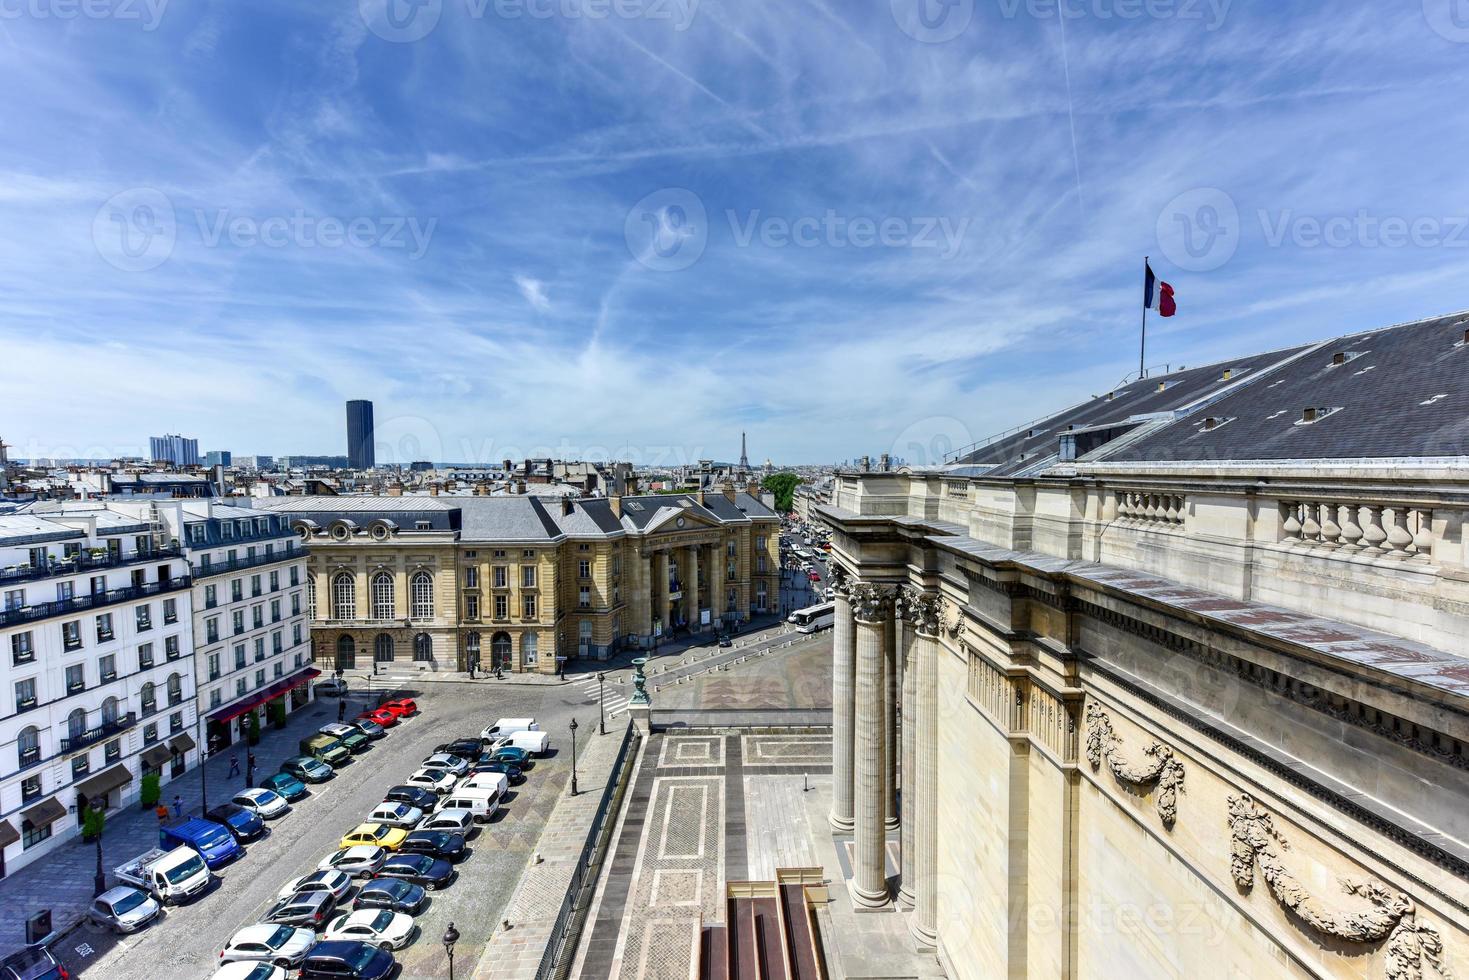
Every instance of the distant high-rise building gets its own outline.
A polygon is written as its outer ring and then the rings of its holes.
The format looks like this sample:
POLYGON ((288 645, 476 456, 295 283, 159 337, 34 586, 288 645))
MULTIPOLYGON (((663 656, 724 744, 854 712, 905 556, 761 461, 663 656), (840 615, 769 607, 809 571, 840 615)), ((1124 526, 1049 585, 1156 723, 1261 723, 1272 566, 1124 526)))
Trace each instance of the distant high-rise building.
POLYGON ((375 463, 373 439, 373 403, 367 400, 352 400, 347 402, 348 463, 351 469, 368 469, 373 467, 375 463))
POLYGON ((229 451, 208 451, 205 455, 205 465, 211 467, 219 465, 228 466, 232 466, 232 453, 229 451))
POLYGON ((178 466, 197 466, 201 463, 198 447, 198 440, 184 437, 178 433, 159 437, 150 437, 151 458, 153 462, 166 462, 178 466))

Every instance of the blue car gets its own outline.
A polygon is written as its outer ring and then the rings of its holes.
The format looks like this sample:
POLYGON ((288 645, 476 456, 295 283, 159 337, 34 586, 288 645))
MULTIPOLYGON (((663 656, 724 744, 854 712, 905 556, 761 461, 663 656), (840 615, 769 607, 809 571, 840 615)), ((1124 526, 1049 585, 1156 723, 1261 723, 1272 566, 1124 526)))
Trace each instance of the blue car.
POLYGON ((259 815, 233 803, 227 803, 211 808, 205 815, 208 819, 222 825, 239 841, 253 840, 265 832, 265 822, 259 815))
POLYGON ((160 829, 159 846, 167 851, 182 846, 190 847, 201 855, 209 869, 213 870, 241 856, 244 852, 230 831, 220 824, 213 821, 200 818, 184 818, 160 829))
POLYGON ((281 796, 289 802, 295 802, 306 795, 307 789, 303 782, 288 773, 281 772, 269 776, 261 781, 260 788, 271 790, 281 796))

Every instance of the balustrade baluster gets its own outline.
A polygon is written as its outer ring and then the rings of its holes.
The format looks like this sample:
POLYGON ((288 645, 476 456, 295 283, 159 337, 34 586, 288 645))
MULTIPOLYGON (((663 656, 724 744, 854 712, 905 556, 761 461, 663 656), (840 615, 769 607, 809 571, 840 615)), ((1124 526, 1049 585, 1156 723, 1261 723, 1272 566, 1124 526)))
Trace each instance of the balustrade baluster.
POLYGON ((1285 516, 1282 525, 1282 530, 1286 533, 1282 543, 1289 545, 1294 545, 1301 542, 1300 534, 1302 526, 1297 516, 1299 504, 1293 501, 1288 501, 1281 504, 1285 516))
POLYGON ((1382 525, 1383 512, 1384 508, 1378 505, 1367 505, 1363 508, 1368 518, 1363 526, 1363 537, 1364 547, 1361 554, 1375 556, 1383 554, 1384 550, 1381 546, 1388 536, 1382 525))
POLYGON ((1316 518, 1318 505, 1310 502, 1303 504, 1303 513, 1304 517, 1301 528, 1302 537, 1305 544, 1309 547, 1316 547, 1319 543, 1321 527, 1316 518))
POLYGON ((1409 557, 1407 549, 1413 542, 1413 536, 1408 530, 1406 524, 1407 509, 1401 506, 1396 506, 1391 509, 1392 515, 1392 522, 1387 530, 1386 541, 1390 550, 1386 557, 1396 560, 1401 560, 1409 557))
POLYGON ((1431 561, 1431 553, 1434 542, 1432 522, 1432 510, 1420 508, 1414 511, 1417 530, 1413 538, 1414 560, 1425 562, 1431 561))
POLYGON ((1337 505, 1324 503, 1320 505, 1320 528, 1323 547, 1333 549, 1338 547, 1341 534, 1341 529, 1335 520, 1337 505))
POLYGON ((1358 505, 1352 504, 1340 506, 1341 550, 1345 553, 1354 553, 1361 550, 1360 542, 1363 536, 1363 529, 1358 523, 1358 505))

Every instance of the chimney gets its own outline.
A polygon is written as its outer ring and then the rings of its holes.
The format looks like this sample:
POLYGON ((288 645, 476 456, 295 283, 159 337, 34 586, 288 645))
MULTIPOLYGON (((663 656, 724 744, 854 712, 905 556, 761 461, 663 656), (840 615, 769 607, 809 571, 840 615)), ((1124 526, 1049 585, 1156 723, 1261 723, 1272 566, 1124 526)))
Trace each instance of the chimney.
POLYGON ((869 455, 865 455, 861 457, 860 464, 860 470, 863 472, 870 472, 871 466, 871 459, 869 455))
POLYGON ((569 496, 563 496, 562 501, 562 512, 563 516, 570 516, 574 510, 574 504, 572 498, 569 496))
MULTIPOLYGON (((527 480, 522 479, 517 481, 515 487, 515 492, 519 495, 523 495, 527 493, 527 480)), ((527 470, 529 469, 529 465, 527 462, 527 470)))
POLYGON ((1166 390, 1167 385, 1167 381, 1158 381, 1156 392, 1162 392, 1166 390))
POLYGON ((509 474, 513 468, 513 462, 509 459, 504 459, 502 465, 502 469, 504 473, 509 474))
POLYGON ((1309 423, 1316 421, 1318 416, 1318 409, 1314 407, 1308 407, 1303 410, 1302 418, 1302 422, 1309 423))
POLYGON ((394 497, 401 497, 403 494, 403 488, 401 484, 390 484, 387 490, 387 496, 394 497))
POLYGON ((1232 368, 1227 368, 1222 372, 1221 380, 1227 381, 1232 378, 1232 368))
POLYGON ((891 470, 891 459, 890 454, 885 452, 880 455, 879 460, 879 469, 883 472, 887 472, 891 470))
POLYGON ((1464 345, 1469 346, 1469 327, 1464 330, 1463 338, 1461 342, 1464 345))
POLYGON ((730 480, 726 479, 723 484, 722 489, 724 496, 733 504, 736 500, 736 491, 734 483, 730 480))
POLYGON ((1205 418, 1203 426, 1204 430, 1211 430, 1217 427, 1220 421, 1218 418, 1212 416, 1205 418))
POLYGON ((438 496, 440 493, 440 485, 436 482, 431 484, 430 483, 429 491, 431 496, 438 496))
POLYGON ((622 513, 622 498, 620 494, 614 494, 608 497, 610 508, 614 516, 620 520, 622 513))
POLYGON ((1335 366, 1339 366, 1345 364, 1347 360, 1346 352, 1338 351, 1333 355, 1332 364, 1335 366))
POLYGON ((478 483, 474 489, 474 494, 477 496, 489 496, 489 487, 484 483, 478 483))
POLYGON ((704 506, 706 502, 706 497, 705 490, 701 487, 696 493, 696 501, 700 506, 704 506))

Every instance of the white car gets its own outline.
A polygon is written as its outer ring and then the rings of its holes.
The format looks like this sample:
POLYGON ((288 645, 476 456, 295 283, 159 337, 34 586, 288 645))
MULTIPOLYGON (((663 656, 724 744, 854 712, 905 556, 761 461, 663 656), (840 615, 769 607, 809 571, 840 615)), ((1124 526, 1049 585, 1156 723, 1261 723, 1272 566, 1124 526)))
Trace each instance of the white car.
POLYGON ((441 795, 450 791, 457 784, 457 776, 442 769, 419 769, 404 780, 405 784, 431 790, 441 795))
POLYGON ((370 845, 356 845, 336 851, 322 860, 318 866, 318 870, 327 871, 336 871, 364 878, 371 878, 381 867, 388 855, 386 848, 370 845))
POLYGON ((287 980, 288 974, 284 968, 265 962, 242 961, 223 964, 216 972, 211 975, 210 980, 287 980))
POLYGON ((283 797, 269 789, 259 788, 244 789, 232 797, 231 802, 266 819, 274 819, 290 811, 290 805, 283 797))
POLYGON ((291 880, 278 892, 278 897, 286 898, 298 893, 320 891, 332 894, 336 902, 340 903, 352 887, 352 880, 349 875, 340 871, 318 871, 291 880))
POLYGON ((459 809, 444 809, 432 814, 416 830, 436 830, 462 834, 467 838, 475 829, 473 814, 467 810, 459 809))
POLYGON ((221 962, 228 963, 248 961, 269 963, 286 968, 298 965, 318 938, 312 930, 273 924, 258 924, 245 927, 234 934, 220 953, 221 962))
POLYGON ((410 830, 415 828, 424 816, 424 811, 408 804, 399 802, 384 802, 373 811, 367 819, 370 822, 379 823, 410 830))
POLYGON ((469 762, 462 758, 448 753, 436 753, 423 761, 421 768, 430 769, 445 770, 457 777, 467 772, 470 767, 469 762))
POLYGON ((386 950, 400 949, 412 939, 416 928, 413 917, 405 913, 373 908, 366 908, 347 913, 332 920, 322 934, 322 940, 335 940, 358 941, 386 950))

